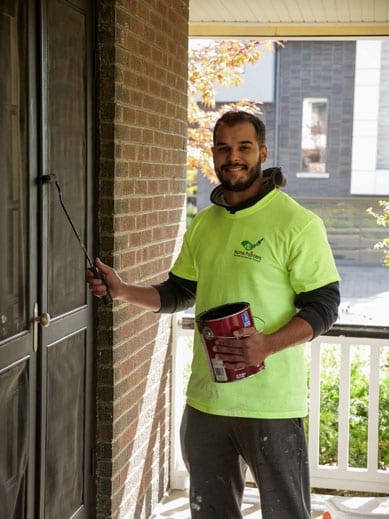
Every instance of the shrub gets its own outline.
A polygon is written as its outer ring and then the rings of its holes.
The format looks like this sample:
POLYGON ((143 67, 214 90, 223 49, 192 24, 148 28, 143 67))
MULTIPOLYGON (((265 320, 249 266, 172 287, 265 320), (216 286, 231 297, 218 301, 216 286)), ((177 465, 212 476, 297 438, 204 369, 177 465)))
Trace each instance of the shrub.
MULTIPOLYGON (((350 372, 349 451, 349 466, 362 468, 367 466, 368 433, 369 370, 369 364, 368 347, 361 345, 353 345, 351 350, 352 358, 350 372)), ((339 386, 340 345, 332 344, 323 344, 321 355, 321 372, 322 376, 320 386, 321 411, 320 416, 320 444, 319 463, 323 465, 337 465, 338 455, 339 386)), ((384 470, 389 468, 389 353, 388 348, 382 348, 380 359, 379 419, 379 449, 377 463, 378 468, 384 470)))

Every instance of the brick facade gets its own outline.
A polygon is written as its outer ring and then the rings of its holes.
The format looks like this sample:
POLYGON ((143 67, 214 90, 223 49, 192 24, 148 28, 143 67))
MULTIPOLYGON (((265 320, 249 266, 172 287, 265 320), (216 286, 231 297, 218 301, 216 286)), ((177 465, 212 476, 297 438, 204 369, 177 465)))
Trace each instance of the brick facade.
MULTIPOLYGON (((115 267, 123 278, 131 282, 148 285, 163 280, 170 266, 184 229, 184 209, 186 178, 187 60, 188 0, 100 0, 97 4, 97 124, 99 135, 98 160, 99 165, 97 197, 99 248, 102 258, 115 267)), ((171 358, 170 353, 170 317, 151 314, 131 305, 115 303, 112 308, 99 306, 97 326, 97 414, 96 517, 100 519, 117 518, 147 518, 168 486, 169 466, 171 358)))

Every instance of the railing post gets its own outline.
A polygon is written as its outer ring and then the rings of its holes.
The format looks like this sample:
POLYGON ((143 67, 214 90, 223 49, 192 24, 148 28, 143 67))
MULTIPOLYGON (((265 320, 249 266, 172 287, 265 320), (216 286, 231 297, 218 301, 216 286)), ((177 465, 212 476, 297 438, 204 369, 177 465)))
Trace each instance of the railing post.
POLYGON ((318 468, 319 464, 319 452, 320 446, 319 444, 320 432, 320 361, 321 339, 320 337, 311 342, 309 346, 310 348, 310 388, 309 393, 310 397, 309 414, 309 426, 308 430, 309 442, 309 455, 311 467, 318 468))

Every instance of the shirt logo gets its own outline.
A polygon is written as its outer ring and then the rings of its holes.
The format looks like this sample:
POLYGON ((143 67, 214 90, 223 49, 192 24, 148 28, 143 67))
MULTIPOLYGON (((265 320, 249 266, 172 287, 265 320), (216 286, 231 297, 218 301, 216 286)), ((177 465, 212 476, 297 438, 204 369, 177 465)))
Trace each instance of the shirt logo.
POLYGON ((262 257, 255 252, 253 252, 256 248, 260 246, 264 239, 265 238, 260 238, 257 242, 252 242, 249 240, 243 240, 240 244, 244 249, 234 249, 234 256, 255 261, 260 263, 262 261, 262 257))
POLYGON ((244 250, 250 251, 259 246, 263 240, 263 238, 261 238, 261 239, 254 243, 250 242, 249 240, 245 240, 241 242, 241 245, 246 249, 244 250))

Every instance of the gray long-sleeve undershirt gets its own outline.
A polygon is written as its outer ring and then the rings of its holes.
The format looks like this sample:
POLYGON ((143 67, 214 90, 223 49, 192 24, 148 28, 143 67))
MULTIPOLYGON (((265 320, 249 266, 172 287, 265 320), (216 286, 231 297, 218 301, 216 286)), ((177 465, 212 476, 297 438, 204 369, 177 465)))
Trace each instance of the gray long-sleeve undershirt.
MULTIPOLYGON (((330 329, 337 319, 340 300, 339 282, 333 282, 317 289, 307 292, 296 294, 295 305, 298 312, 296 315, 305 320, 310 324, 314 332, 313 338, 324 333, 330 329)), ((172 313, 190 308, 195 302, 197 282, 179 277, 170 272, 167 280, 159 284, 153 286, 158 290, 161 300, 161 307, 159 311, 162 313, 172 313)))

